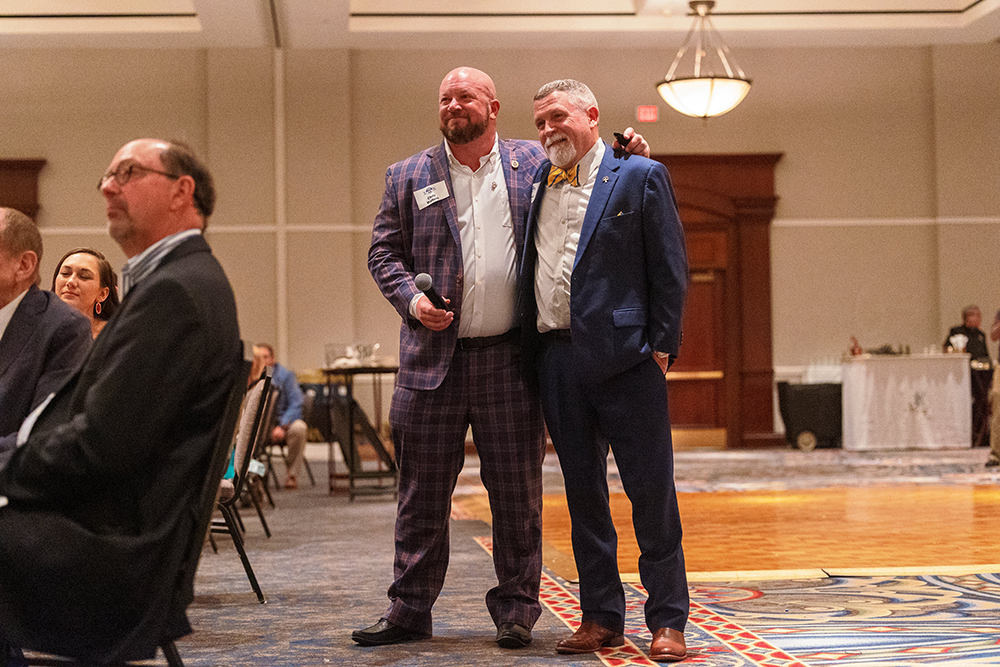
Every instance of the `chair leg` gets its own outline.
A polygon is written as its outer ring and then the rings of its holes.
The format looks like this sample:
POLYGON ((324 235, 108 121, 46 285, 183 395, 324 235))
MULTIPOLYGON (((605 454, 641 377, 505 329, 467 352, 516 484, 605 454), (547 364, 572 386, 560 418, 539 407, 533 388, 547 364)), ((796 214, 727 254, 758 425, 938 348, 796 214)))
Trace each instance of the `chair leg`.
POLYGON ((316 486, 316 481, 315 479, 307 458, 303 452, 302 460, 308 476, 310 480, 312 486, 316 486))
POLYGON ((161 644, 161 648, 168 663, 169 667, 184 667, 184 664, 174 642, 171 640, 166 640, 161 644))
POLYGON ((234 517, 237 514, 233 508, 228 506, 222 506, 222 510, 231 536, 238 552, 251 585, 260 603, 267 603, 256 578, 245 550, 243 539, 234 517))
MULTIPOLYGON (((267 474, 271 474, 274 478, 273 471, 270 470, 266 472, 265 476, 262 481, 263 492, 266 497, 271 508, 273 509, 276 507, 270 490, 269 485, 267 478, 267 474)), ((277 482, 276 477, 274 479, 275 486, 277 489, 277 482)))
POLYGON ((267 538, 271 538, 271 534, 260 504, 256 496, 252 492, 250 495, 254 506, 261 522, 266 536, 267 538))

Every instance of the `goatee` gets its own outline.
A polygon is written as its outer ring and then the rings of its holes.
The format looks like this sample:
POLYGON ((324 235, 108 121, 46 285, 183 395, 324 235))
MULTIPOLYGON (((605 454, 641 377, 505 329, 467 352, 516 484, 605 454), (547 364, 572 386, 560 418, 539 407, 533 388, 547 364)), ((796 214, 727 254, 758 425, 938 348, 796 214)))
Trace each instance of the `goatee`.
POLYGON ((571 166, 576 156, 576 150, 574 145, 569 140, 561 141, 557 140, 566 139, 565 136, 554 136, 549 139, 544 147, 545 152, 547 157, 554 165, 560 168, 565 168, 571 166))

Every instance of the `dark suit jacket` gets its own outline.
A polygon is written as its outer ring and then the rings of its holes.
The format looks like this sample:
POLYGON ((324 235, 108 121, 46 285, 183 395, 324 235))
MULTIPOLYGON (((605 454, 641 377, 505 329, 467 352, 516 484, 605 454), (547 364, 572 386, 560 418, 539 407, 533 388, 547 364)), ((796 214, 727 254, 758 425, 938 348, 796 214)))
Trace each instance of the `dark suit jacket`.
MULTIPOLYGON (((574 352, 582 377, 599 382, 648 358, 654 350, 677 355, 680 343, 682 311, 687 288, 688 272, 684 235, 666 168, 662 164, 639 156, 616 157, 607 145, 585 216, 571 278, 571 330, 574 352)), ((534 238, 546 180, 551 165, 547 160, 538 172, 539 187, 532 204, 527 231, 527 241, 520 279, 520 316, 526 358, 531 368, 538 344, 537 309, 534 290, 537 255, 534 238)))
POLYGON ((97 661, 105 660, 123 645, 128 647, 123 658, 152 657, 158 640, 189 633, 185 612, 193 591, 183 591, 181 605, 167 604, 177 598, 176 572, 195 518, 190 506, 203 480, 219 423, 242 356, 234 297, 225 274, 200 235, 175 247, 152 274, 130 291, 97 340, 81 369, 62 387, 36 423, 29 438, 0 472, 0 495, 8 497, 10 505, 0 508, 0 631, 16 645, 97 661))
POLYGON ((78 367, 88 352, 92 342, 90 325, 87 319, 75 309, 65 304, 52 292, 43 291, 32 285, 16 309, 0 341, 0 451, 14 448, 17 431, 25 417, 52 392, 61 386, 78 367))
MULTIPOLYGON (((368 264, 370 271, 383 294, 401 315, 399 386, 414 389, 433 389, 439 386, 447 373, 456 343, 462 302, 464 273, 457 214, 446 149, 443 142, 389 167, 386 174, 386 188, 374 225, 368 264), (413 282, 417 273, 427 273, 432 277, 436 291, 449 300, 457 319, 442 332, 430 331, 409 314, 409 303, 418 291, 413 282), (446 182, 449 196, 420 210, 413 194, 440 181, 446 182)), ((520 256, 533 179, 544 156, 538 142, 499 140, 499 148, 512 216, 516 249, 520 256)))
POLYGON ((957 334, 965 335, 968 339, 966 346, 966 350, 972 360, 988 360, 990 357, 986 341, 985 333, 981 329, 967 327, 963 325, 959 325, 951 328, 944 342, 945 349, 950 345, 950 337, 957 334))

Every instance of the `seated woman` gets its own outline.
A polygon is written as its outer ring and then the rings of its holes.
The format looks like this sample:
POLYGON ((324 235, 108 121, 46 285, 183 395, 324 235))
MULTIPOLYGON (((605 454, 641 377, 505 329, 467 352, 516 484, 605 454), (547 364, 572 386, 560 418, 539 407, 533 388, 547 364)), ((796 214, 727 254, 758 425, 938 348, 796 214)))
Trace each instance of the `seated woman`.
POLYGON ((53 277, 52 291, 66 303, 76 308, 90 320, 92 335, 95 339, 119 305, 118 286, 117 276, 106 258, 99 251, 89 248, 76 248, 66 253, 57 265, 53 277))

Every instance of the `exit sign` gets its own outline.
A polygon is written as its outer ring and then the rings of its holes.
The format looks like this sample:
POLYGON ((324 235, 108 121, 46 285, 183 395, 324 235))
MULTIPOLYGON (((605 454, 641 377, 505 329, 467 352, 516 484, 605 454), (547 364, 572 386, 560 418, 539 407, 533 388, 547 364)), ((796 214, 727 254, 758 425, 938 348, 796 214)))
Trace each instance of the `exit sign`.
POLYGON ((637 118, 638 122, 656 122, 658 119, 658 107, 655 105, 639 105, 637 108, 637 118))

